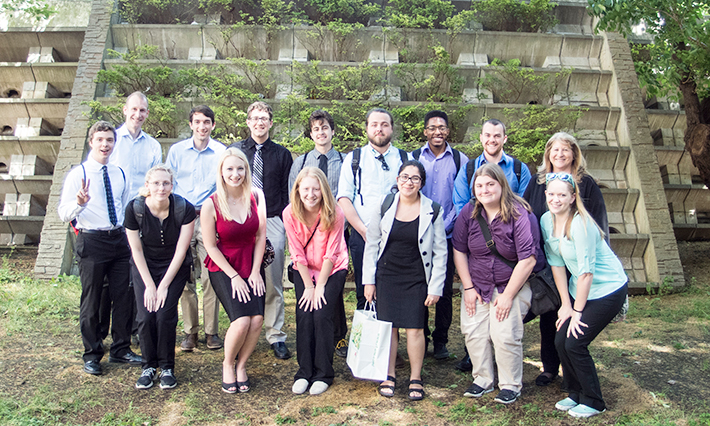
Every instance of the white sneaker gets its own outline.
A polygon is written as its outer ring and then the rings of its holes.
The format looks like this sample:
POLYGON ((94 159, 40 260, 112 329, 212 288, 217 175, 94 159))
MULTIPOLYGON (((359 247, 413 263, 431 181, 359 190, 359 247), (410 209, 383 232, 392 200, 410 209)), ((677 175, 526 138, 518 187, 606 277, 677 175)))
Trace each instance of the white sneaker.
POLYGON ((570 409, 567 413, 573 417, 580 418, 586 418, 594 416, 602 413, 607 410, 600 411, 588 406, 580 404, 575 407, 570 409))
POLYGON ((562 411, 567 411, 577 406, 579 404, 570 398, 568 397, 556 403, 555 406, 556 409, 562 411))
POLYGON ((293 386, 292 387, 292 392, 295 394, 303 394, 307 389, 309 385, 309 384, 308 380, 301 378, 294 382, 293 386))
POLYGON ((317 395, 321 394, 327 390, 329 386, 329 385, 322 381, 316 381, 311 385, 310 392, 311 395, 317 395))

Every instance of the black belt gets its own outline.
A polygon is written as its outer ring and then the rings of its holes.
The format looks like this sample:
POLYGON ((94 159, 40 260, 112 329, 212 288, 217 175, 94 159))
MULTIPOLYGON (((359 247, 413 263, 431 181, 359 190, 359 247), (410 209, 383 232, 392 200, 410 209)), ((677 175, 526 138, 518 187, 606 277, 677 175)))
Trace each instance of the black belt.
POLYGON ((80 229, 79 232, 81 233, 94 235, 107 236, 112 237, 110 236, 115 236, 126 233, 124 227, 120 227, 115 229, 109 230, 100 230, 84 229, 80 229))

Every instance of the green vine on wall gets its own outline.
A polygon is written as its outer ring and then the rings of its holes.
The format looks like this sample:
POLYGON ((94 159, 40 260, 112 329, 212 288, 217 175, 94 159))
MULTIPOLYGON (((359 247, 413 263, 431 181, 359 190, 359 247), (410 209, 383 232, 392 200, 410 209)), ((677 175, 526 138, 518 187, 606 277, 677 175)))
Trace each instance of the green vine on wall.
POLYGON ((479 86, 493 93, 495 102, 508 104, 525 103, 544 105, 553 105, 569 97, 568 92, 559 89, 567 79, 573 70, 567 67, 556 72, 536 72, 531 68, 521 66, 521 62, 518 58, 503 62, 496 57, 488 67, 484 69, 484 73, 479 82, 479 86))

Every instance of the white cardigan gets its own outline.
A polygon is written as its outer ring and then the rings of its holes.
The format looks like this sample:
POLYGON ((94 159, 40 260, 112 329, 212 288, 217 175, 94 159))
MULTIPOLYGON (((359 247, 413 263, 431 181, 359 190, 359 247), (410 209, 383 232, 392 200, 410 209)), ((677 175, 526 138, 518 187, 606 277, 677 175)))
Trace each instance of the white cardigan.
MULTIPOLYGON (((447 266, 447 245, 446 234, 443 219, 443 208, 432 225, 433 212, 433 201, 420 193, 420 208, 418 238, 419 242, 419 251, 426 275, 429 295, 442 296, 447 266)), ((367 232, 367 238, 363 258, 363 270, 362 281, 364 285, 375 284, 376 266, 386 246, 394 221, 400 197, 400 193, 397 193, 391 206, 380 219, 381 209, 376 209, 373 213, 367 232)))

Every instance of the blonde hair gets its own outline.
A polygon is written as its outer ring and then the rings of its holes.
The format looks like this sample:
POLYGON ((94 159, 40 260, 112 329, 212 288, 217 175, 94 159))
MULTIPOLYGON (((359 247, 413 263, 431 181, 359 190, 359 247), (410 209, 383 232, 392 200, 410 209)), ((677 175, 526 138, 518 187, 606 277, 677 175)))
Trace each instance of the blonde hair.
MULTIPOLYGON (((166 165, 161 163, 150 168, 147 172, 145 176, 145 183, 148 184, 154 173, 161 171, 167 173, 170 177, 171 184, 174 185, 174 172, 166 165)), ((144 186, 139 189, 139 195, 148 198, 150 195, 150 191, 148 187, 144 186)))
MULTIPOLYGON (((572 241, 571 226, 575 215, 579 215, 585 222, 592 222, 600 234, 601 238, 605 238, 604 232, 602 230, 591 216, 584 206, 582 198, 579 192, 579 185, 573 185, 570 183, 560 179, 554 179, 546 183, 548 184, 554 181, 559 181, 565 184, 570 192, 575 195, 575 202, 570 205, 570 213, 565 223, 564 230, 564 235, 568 240, 572 241)), ((553 231, 555 222, 553 219, 553 231)), ((586 231, 586 225, 585 227, 585 233, 586 231)), ((555 215, 550 212, 553 216, 555 215)))
MULTIPOLYGON (((492 163, 486 163, 479 167, 476 171, 473 177, 474 186, 475 188, 475 181, 478 177, 485 176, 497 181, 501 187, 500 210, 499 214, 503 223, 508 223, 512 220, 516 219, 520 216, 516 205, 520 205, 530 212, 532 207, 522 198, 517 195, 512 191, 503 171, 499 165, 492 163)), ((480 201, 476 199, 475 207, 470 218, 476 218, 484 207, 480 201)))
POLYGON ((244 163, 245 169, 245 176, 242 185, 244 189, 242 195, 243 203, 248 206, 246 218, 249 218, 251 214, 251 203, 250 203, 252 188, 252 179, 248 160, 245 154, 240 150, 236 148, 228 148, 219 158, 217 169, 216 188, 216 200, 215 207, 223 218, 228 221, 234 220, 230 213, 229 206, 227 199, 227 195, 226 184, 222 175, 222 167, 227 158, 232 157, 237 157, 244 163))
POLYGON ((320 229, 324 232, 332 230, 336 221, 336 209, 335 211, 336 202, 324 173, 318 167, 305 167, 298 174, 292 189, 290 196, 290 200, 293 216, 300 222, 305 224, 305 208, 301 199, 299 191, 302 180, 307 177, 312 177, 318 180, 321 192, 320 211, 320 229))
POLYGON ((552 166, 550 159, 550 155, 552 147, 555 142, 560 142, 567 146, 571 149, 573 156, 571 167, 571 173, 576 183, 580 183, 583 176, 587 174, 586 169, 587 164, 576 139, 571 135, 565 132, 558 132, 551 136, 546 144, 542 163, 538 169, 538 184, 546 184, 546 174, 554 172, 552 166))

